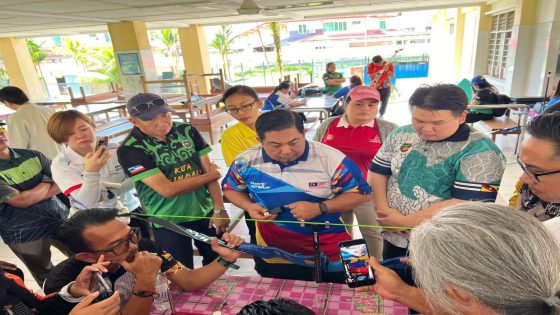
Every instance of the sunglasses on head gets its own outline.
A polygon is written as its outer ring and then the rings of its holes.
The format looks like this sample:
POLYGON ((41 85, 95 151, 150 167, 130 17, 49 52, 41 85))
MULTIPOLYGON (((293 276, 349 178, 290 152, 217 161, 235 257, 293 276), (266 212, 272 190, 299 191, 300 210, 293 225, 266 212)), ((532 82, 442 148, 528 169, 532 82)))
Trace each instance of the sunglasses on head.
POLYGON ((148 102, 136 105, 131 107, 130 109, 134 111, 134 113, 129 113, 132 115, 139 114, 143 112, 148 111, 151 107, 166 106, 167 106, 167 102, 165 99, 161 98, 157 98, 148 102))

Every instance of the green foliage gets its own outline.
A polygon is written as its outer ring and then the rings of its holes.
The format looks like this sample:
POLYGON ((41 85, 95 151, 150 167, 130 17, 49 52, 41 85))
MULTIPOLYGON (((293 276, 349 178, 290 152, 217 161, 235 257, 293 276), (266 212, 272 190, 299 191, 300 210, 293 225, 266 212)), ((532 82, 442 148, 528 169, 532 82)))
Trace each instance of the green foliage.
POLYGON ((9 85, 9 79, 7 71, 2 67, 0 67, 0 87, 9 85))
POLYGON ((107 47, 102 47, 96 48, 91 56, 96 62, 95 68, 91 69, 91 72, 103 75, 105 77, 93 77, 90 79, 97 83, 117 83, 120 81, 116 59, 114 55, 113 47, 105 46, 107 47))
POLYGON ((158 32, 151 32, 154 38, 160 40, 165 47, 166 45, 167 51, 164 54, 166 58, 171 55, 173 62, 174 66, 172 70, 174 74, 178 74, 178 52, 177 45, 179 41, 179 37, 177 31, 173 29, 163 29, 158 32))
POLYGON ((231 25, 222 25, 220 32, 216 33, 214 38, 209 44, 209 46, 215 48, 220 54, 222 58, 224 74, 227 80, 229 78, 228 59, 228 55, 230 52, 230 46, 237 36, 232 35, 231 25))
POLYGON ((40 44, 38 44, 32 40, 30 39, 26 39, 26 44, 32 59, 33 65, 37 66, 48 57, 48 53, 47 52, 42 46, 44 42, 40 44))
POLYGON ((88 47, 82 46, 78 40, 72 40, 68 37, 64 38, 63 50, 71 55, 77 62, 83 66, 84 70, 88 71, 89 61, 89 55, 90 53, 88 47))

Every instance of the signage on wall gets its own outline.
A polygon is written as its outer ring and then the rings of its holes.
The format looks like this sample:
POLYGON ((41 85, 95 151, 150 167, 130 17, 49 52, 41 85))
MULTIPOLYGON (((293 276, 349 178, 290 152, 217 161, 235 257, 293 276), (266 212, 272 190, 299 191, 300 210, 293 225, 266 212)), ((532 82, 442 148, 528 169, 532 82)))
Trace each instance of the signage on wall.
POLYGON ((143 75, 142 70, 139 53, 137 52, 117 52, 117 58, 120 69, 121 75, 143 75))

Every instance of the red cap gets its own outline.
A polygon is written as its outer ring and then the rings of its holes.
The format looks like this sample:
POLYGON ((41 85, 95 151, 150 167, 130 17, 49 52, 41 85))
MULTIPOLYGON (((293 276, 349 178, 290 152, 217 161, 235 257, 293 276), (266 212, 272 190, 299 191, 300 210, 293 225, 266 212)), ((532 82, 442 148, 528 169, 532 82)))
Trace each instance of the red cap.
POLYGON ((349 97, 354 101, 366 99, 373 99, 377 101, 380 101, 380 95, 377 89, 374 88, 369 86, 357 86, 351 90, 348 94, 348 98, 349 97))

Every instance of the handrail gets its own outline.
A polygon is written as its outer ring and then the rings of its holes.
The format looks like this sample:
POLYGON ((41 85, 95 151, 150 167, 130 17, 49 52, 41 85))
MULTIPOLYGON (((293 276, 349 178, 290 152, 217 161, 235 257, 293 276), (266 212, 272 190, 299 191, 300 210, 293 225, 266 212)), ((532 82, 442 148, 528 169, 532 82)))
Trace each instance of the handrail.
POLYGON ((143 76, 141 76, 141 80, 143 91, 145 92, 149 91, 147 85, 150 84, 176 83, 179 83, 172 86, 174 87, 185 87, 185 93, 187 100, 187 102, 191 102, 192 93, 191 91, 193 87, 189 85, 189 78, 203 77, 212 76, 218 76, 221 83, 221 87, 222 91, 225 91, 225 83, 222 69, 219 69, 219 73, 188 74, 185 72, 182 79, 177 79, 155 80, 148 80, 143 76))

